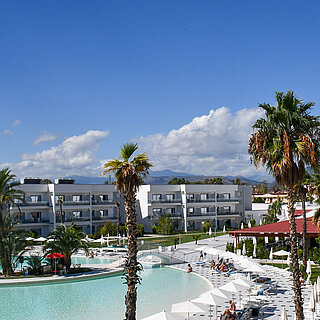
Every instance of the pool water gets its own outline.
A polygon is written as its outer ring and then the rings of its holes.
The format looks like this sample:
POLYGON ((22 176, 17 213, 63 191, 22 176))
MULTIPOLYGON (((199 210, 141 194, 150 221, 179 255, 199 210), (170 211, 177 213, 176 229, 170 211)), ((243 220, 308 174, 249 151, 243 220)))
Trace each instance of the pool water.
POLYGON ((111 263, 116 260, 115 259, 109 258, 108 259, 102 258, 101 259, 99 258, 79 257, 72 257, 72 263, 75 264, 107 264, 111 263))
MULTIPOLYGON (((123 320, 125 311, 124 300, 126 286, 121 276, 114 276, 100 279, 57 284, 47 284, 30 286, 0 287, 0 299, 1 303, 0 314, 0 319, 13 320, 58 320, 62 319, 69 320, 123 320)), ((138 286, 138 320, 165 309, 170 310, 171 304, 195 298, 210 288, 207 282, 198 276, 174 269, 166 267, 151 268, 146 266, 142 274, 142 284, 138 286)))

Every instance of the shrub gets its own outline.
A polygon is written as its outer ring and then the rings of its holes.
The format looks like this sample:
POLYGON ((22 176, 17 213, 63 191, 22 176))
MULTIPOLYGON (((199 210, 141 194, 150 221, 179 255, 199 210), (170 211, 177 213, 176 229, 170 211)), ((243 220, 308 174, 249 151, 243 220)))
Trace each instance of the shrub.
POLYGON ((205 221, 207 222, 204 222, 203 228, 203 232, 207 233, 207 231, 208 233, 211 226, 210 222, 209 221, 205 221))

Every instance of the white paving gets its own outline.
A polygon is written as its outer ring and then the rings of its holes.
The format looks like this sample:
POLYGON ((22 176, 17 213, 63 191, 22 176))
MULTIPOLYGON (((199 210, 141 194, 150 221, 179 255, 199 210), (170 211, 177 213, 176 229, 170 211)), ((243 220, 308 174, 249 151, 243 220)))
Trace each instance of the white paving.
MULTIPOLYGON (((263 275, 272 279, 272 285, 274 288, 268 295, 260 296, 264 300, 261 304, 261 313, 254 319, 268 319, 272 320, 276 319, 280 319, 282 307, 286 309, 289 320, 295 319, 294 304, 294 296, 292 288, 292 279, 291 272, 274 267, 266 266, 267 272, 263 275)), ((174 267, 184 270, 188 270, 187 264, 191 263, 194 272, 210 281, 213 287, 218 287, 227 283, 234 279, 237 275, 233 274, 228 277, 211 271, 209 267, 200 266, 196 264, 199 258, 199 251, 196 250, 203 245, 206 248, 214 248, 225 251, 226 243, 233 240, 226 235, 215 238, 217 239, 215 241, 213 238, 199 241, 197 246, 194 242, 180 245, 174 254, 176 257, 184 258, 187 263, 174 265, 174 267)), ((308 319, 313 319, 312 313, 308 312, 309 297, 312 289, 311 285, 303 287, 303 293, 305 304, 305 312, 308 319)), ((209 318, 209 313, 208 311, 204 313, 193 315, 190 319, 196 320, 209 318)), ((218 306, 218 315, 225 310, 226 305, 218 306)), ((213 257, 217 262, 217 256, 207 255, 207 261, 209 262, 213 257)), ((314 319, 320 319, 320 307, 319 310, 319 317, 316 317, 316 313, 314 319)), ((240 273, 243 269, 239 267, 238 269, 240 273)), ((211 319, 215 319, 215 312, 213 312, 214 317, 211 319)))

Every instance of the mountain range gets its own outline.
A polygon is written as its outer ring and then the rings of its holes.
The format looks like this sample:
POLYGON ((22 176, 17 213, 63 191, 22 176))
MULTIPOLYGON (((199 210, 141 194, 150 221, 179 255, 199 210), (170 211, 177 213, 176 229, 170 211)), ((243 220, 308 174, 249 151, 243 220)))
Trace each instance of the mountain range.
MULTIPOLYGON (((150 174, 144 180, 146 184, 166 184, 175 177, 181 178, 185 178, 191 182, 202 181, 202 182, 206 179, 210 179, 220 177, 222 180, 223 184, 231 184, 234 179, 239 178, 244 182, 250 185, 255 185, 262 181, 241 176, 214 176, 198 175, 194 175, 187 173, 181 172, 177 172, 170 170, 163 170, 161 171, 151 171, 150 174)), ((80 176, 77 175, 68 177, 74 179, 75 183, 84 184, 103 184, 107 179, 110 184, 110 177, 100 177, 80 176)))

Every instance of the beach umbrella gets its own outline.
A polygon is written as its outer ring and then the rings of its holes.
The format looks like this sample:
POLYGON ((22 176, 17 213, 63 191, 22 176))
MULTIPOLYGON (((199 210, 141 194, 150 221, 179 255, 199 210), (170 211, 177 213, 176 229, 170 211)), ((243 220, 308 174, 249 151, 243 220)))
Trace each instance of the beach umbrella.
POLYGON ((24 240, 28 241, 32 241, 36 239, 32 237, 28 237, 24 240))
POLYGON ((286 261, 288 266, 290 267, 290 257, 289 254, 286 261))
POLYGON ((310 258, 307 263, 307 269, 306 270, 307 274, 311 274, 312 270, 310 258))
POLYGON ((319 302, 318 301, 317 286, 316 281, 313 286, 313 290, 314 298, 315 303, 319 302))
POLYGON ((171 312, 174 313, 179 313, 184 315, 188 314, 187 315, 188 320, 189 320, 190 314, 191 313, 201 313, 206 311, 203 309, 197 304, 188 300, 187 301, 179 303, 173 304, 172 307, 171 312))
POLYGON ((219 287, 220 290, 229 291, 227 292, 237 293, 243 291, 245 291, 247 288, 247 286, 242 284, 234 283, 236 282, 232 281, 224 285, 219 287))
POLYGON ((249 220, 248 224, 248 228, 251 228, 251 222, 249 220))
POLYGON ((211 294, 217 296, 227 299, 231 298, 232 297, 232 293, 227 291, 222 290, 218 288, 214 288, 214 289, 210 291, 211 294))
POLYGON ((224 234, 226 232, 226 228, 224 224, 223 231, 224 234))
POLYGON ((54 242, 56 240, 54 239, 50 238, 52 239, 48 239, 47 242, 54 242))
POLYGON ((274 252, 273 255, 278 256, 289 256, 290 254, 290 252, 284 250, 281 250, 274 252))
POLYGON ((210 226, 209 230, 208 235, 209 233, 210 238, 212 234, 212 230, 210 226))
POLYGON ((255 244, 254 243, 253 254, 254 259, 256 257, 256 253, 257 245, 255 244))
POLYGON ((53 259, 54 259, 55 264, 55 268, 54 273, 56 273, 57 272, 56 267, 56 259, 59 258, 63 258, 64 256, 63 254, 57 253, 50 253, 52 254, 48 254, 46 257, 46 258, 53 259))
POLYGON ((269 258, 271 260, 273 260, 273 248, 271 247, 269 258))
POLYGON ((246 255, 246 246, 244 241, 242 251, 242 255, 246 255))
POLYGON ((255 264, 250 264, 252 265, 243 270, 246 272, 259 273, 265 273, 266 271, 267 270, 263 269, 261 265, 254 263, 255 264))
POLYGON ((280 320, 288 320, 287 313, 284 307, 283 306, 281 313, 281 315, 280 320))
POLYGON ((214 306, 215 306, 215 310, 216 316, 217 319, 217 306, 220 305, 228 300, 228 298, 220 296, 214 295, 210 292, 207 292, 201 295, 197 298, 191 301, 193 302, 200 303, 204 304, 209 305, 209 318, 211 318, 211 307, 214 306))
POLYGON ((309 310, 314 313, 315 311, 315 304, 314 295, 312 291, 310 295, 309 306, 309 310))
POLYGON ((262 225, 262 220, 260 218, 259 223, 259 225, 262 225))
POLYGON ((47 239, 43 237, 40 237, 35 239, 32 241, 37 242, 41 242, 42 245, 42 242, 46 241, 47 239))
POLYGON ((176 320, 183 319, 179 316, 171 314, 173 313, 166 312, 165 310, 163 311, 148 317, 141 319, 144 320, 176 320))
POLYGON ((243 286, 248 288, 254 285, 256 285, 256 283, 252 281, 245 278, 236 278, 236 279, 232 281, 232 282, 243 286))
POLYGON ((244 225, 245 224, 241 223, 241 229, 244 229, 244 225))
POLYGON ((318 276, 317 279, 317 290, 319 296, 320 294, 320 276, 318 276))

